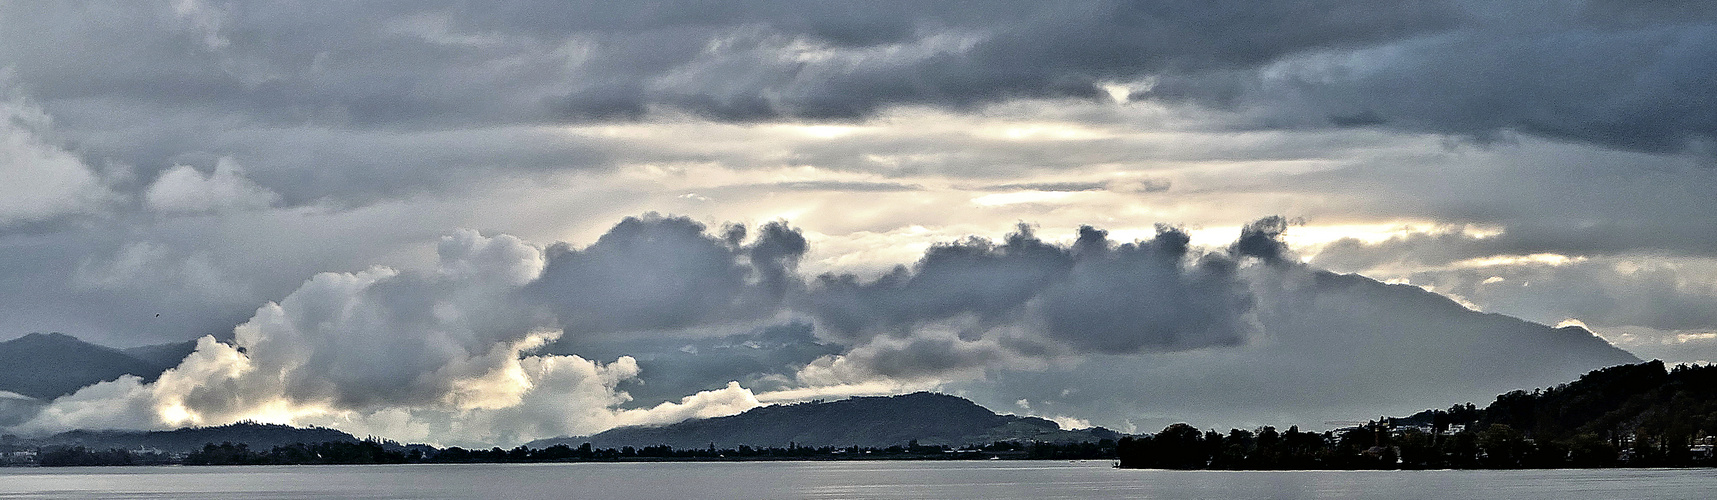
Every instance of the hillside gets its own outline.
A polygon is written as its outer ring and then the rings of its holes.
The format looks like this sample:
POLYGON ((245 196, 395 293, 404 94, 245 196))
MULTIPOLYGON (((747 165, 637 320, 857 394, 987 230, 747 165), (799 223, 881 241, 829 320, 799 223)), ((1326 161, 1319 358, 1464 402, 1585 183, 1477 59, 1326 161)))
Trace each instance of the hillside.
POLYGON ((856 398, 759 407, 737 415, 689 421, 658 427, 621 427, 583 438, 558 438, 533 441, 526 446, 541 448, 558 444, 579 445, 587 442, 598 448, 667 445, 677 449, 695 449, 710 446, 725 448, 746 445, 756 447, 818 446, 867 446, 882 447, 906 444, 915 439, 922 445, 959 445, 1017 439, 1048 441, 1095 441, 1120 435, 1102 428, 1074 431, 1061 430, 1056 423, 1039 418, 1000 415, 960 397, 924 392, 898 396, 856 398))
POLYGON ((56 333, 32 333, 0 344, 0 381, 0 390, 46 400, 72 393, 81 388, 96 383, 115 379, 126 374, 137 375, 152 380, 169 366, 138 359, 118 350, 82 341, 72 336, 56 333))
POLYGON ((1668 371, 1660 360, 1594 370, 1572 382, 1530 392, 1519 390, 1500 395, 1487 407, 1459 403, 1446 410, 1427 410, 1404 418, 1387 418, 1320 434, 1264 427, 1255 431, 1234 429, 1227 433, 1207 432, 1181 422, 1152 435, 1126 437, 1116 444, 1121 467, 1193 469, 1433 469, 1450 468, 1471 469, 1717 466, 1710 448, 1717 433, 1717 366, 1679 366, 1668 371))
POLYGON ((979 403, 994 406, 1012 402, 1033 391, 1061 387, 1101 388, 1047 402, 1031 401, 1036 412, 1077 416, 1099 422, 1130 421, 1141 429, 1158 429, 1178 421, 1224 426, 1251 426, 1263 419, 1309 423, 1352 419, 1355 415, 1404 414, 1449 402, 1486 401, 1511 390, 1560 384, 1595 369, 1641 361, 1582 327, 1557 328, 1504 315, 1474 311, 1445 296, 1411 285, 1384 283, 1362 276, 1313 271, 1262 277, 1255 312, 1259 331, 1243 345, 1140 356, 1112 356, 1071 369, 999 374, 989 382, 953 386, 979 403))
MULTIPOLYGON (((1688 455, 1689 447, 1708 437, 1717 435, 1717 366, 1678 366, 1668 370, 1661 361, 1617 366, 1594 371, 1573 382, 1529 392, 1521 390, 1500 395, 1485 408, 1455 406, 1447 410, 1428 410, 1403 419, 1392 419, 1391 424, 1419 425, 1439 429, 1462 424, 1469 429, 1532 440, 1536 448, 1564 454, 1569 450, 1610 448, 1607 458, 1615 457, 1615 449, 1635 447, 1629 455, 1636 461, 1681 465, 1694 458, 1688 455)), ((1522 462, 1532 458, 1523 453, 1510 459, 1522 462)))
POLYGON ((235 424, 213 427, 183 428, 170 431, 98 431, 80 430, 67 432, 34 441, 39 446, 79 446, 97 450, 150 448, 168 452, 187 452, 199 450, 207 443, 243 443, 253 450, 267 450, 274 447, 300 443, 315 444, 330 442, 360 442, 358 438, 338 430, 317 427, 301 428, 283 425, 241 422, 235 424))
MULTIPOLYGON (((154 367, 159 369, 155 373, 177 366, 187 356, 196 350, 197 340, 193 339, 187 341, 143 346, 121 349, 122 353, 150 364, 154 367)), ((152 376, 145 376, 146 379, 152 379, 152 376)))

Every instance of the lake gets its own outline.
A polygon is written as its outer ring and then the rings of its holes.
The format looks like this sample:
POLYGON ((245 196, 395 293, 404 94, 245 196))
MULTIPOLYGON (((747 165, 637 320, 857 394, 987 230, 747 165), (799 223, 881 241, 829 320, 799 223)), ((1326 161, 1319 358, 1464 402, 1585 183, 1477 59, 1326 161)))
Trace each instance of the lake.
POLYGON ((1625 498, 1710 498, 1717 490, 1717 469, 1648 469, 1465 471, 1180 471, 1111 469, 1108 461, 840 461, 836 462, 718 462, 288 466, 68 468, 0 468, 0 499, 20 498, 283 499, 342 498, 411 499, 478 498, 547 499, 553 498, 654 499, 701 498, 961 498, 984 499, 1124 498, 1320 499, 1421 498, 1452 499, 1487 498, 1571 500, 1625 498))

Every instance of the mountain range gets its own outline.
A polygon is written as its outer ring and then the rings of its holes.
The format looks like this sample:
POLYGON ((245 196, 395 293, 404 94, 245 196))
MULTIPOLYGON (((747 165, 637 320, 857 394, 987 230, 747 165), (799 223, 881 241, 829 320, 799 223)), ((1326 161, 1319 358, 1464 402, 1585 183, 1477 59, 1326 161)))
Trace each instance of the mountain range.
POLYGON ((33 333, 0 343, 0 375, 0 390, 44 400, 50 400, 75 392, 79 389, 99 382, 113 380, 129 373, 151 382, 167 369, 176 365, 195 348, 195 341, 162 344, 123 349, 117 349, 86 342, 69 335, 58 333, 33 333))

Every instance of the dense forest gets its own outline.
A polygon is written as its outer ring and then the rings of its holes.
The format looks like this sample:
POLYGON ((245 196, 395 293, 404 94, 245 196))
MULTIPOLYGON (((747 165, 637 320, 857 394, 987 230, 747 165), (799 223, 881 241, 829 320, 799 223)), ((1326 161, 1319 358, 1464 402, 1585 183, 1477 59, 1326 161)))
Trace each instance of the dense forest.
POLYGON ((1270 426, 1255 430, 1202 431, 1185 424, 1175 424, 1154 435, 1123 438, 1118 444, 1119 466, 1131 468, 1217 469, 1506 468, 1713 466, 1712 440, 1717 434, 1717 366, 1679 366, 1668 370, 1660 360, 1595 370, 1574 382, 1547 389, 1509 392, 1482 409, 1469 403, 1444 410, 1429 410, 1404 418, 1381 418, 1363 425, 1322 433, 1308 433, 1291 426, 1285 433, 1270 426))

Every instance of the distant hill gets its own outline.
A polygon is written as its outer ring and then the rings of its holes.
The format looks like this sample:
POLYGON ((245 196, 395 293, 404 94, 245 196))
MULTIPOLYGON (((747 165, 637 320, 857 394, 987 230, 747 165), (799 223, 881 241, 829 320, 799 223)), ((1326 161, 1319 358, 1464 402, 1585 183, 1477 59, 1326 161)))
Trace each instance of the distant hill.
POLYGON ((99 382, 113 380, 123 375, 130 374, 152 380, 171 365, 142 360, 115 349, 85 342, 72 336, 56 333, 32 333, 22 337, 0 343, 0 390, 46 400, 73 393, 83 387, 99 382))
POLYGON ((999 415, 966 399, 942 394, 923 392, 884 397, 858 397, 842 400, 759 407, 737 415, 688 421, 664 426, 618 428, 582 438, 566 437, 534 441, 526 445, 537 449, 564 443, 575 447, 587 442, 598 448, 635 447, 667 445, 677 449, 692 449, 708 447, 729 448, 745 445, 755 447, 820 446, 860 446, 883 447, 906 444, 914 440, 923 445, 960 445, 1019 439, 1059 442, 1116 439, 1120 435, 1107 429, 1063 430, 1055 423, 1041 418, 999 415))
POLYGON ((171 431, 121 431, 105 430, 97 431, 81 430, 71 431, 36 440, 39 445, 82 446, 91 449, 103 450, 112 448, 127 449, 151 448, 168 452, 187 452, 200 450, 204 445, 225 443, 246 444, 251 450, 267 450, 274 447, 299 443, 314 444, 329 442, 360 442, 358 438, 338 430, 317 427, 299 428, 285 425, 243 422, 215 427, 183 428, 171 431))
MULTIPOLYGON (((1376 373, 1386 373, 1406 362, 1421 362, 1429 353, 1457 362, 1461 369, 1451 375, 1465 374, 1466 379, 1481 377, 1550 379, 1537 383, 1515 383, 1515 389, 1574 378, 1595 368, 1642 361, 1581 327, 1556 328, 1501 314, 1474 311, 1446 296, 1412 285, 1383 283, 1361 275, 1320 272, 1314 273, 1309 292, 1293 298, 1277 299, 1274 310, 1263 318, 1274 332, 1292 332, 1320 341, 1308 331, 1372 332, 1370 336, 1342 339, 1330 349, 1369 356, 1353 356, 1353 362, 1376 373)), ((1434 371, 1449 371, 1448 366, 1432 363, 1427 366, 1434 371)))
POLYGON ((1677 366, 1670 370, 1659 360, 1644 363, 1616 366, 1593 371, 1572 382, 1529 392, 1519 390, 1500 395, 1488 406, 1481 409, 1456 406, 1448 411, 1428 410, 1406 418, 1392 419, 1390 423, 1429 426, 1444 424, 1462 424, 1481 429, 1493 425, 1504 425, 1538 439, 1560 440, 1585 435, 1601 437, 1628 436, 1644 439, 1676 441, 1683 445, 1695 437, 1717 435, 1717 365, 1677 366))
MULTIPOLYGON (((157 375, 167 369, 178 366, 184 359, 196 349, 197 339, 187 341, 152 345, 120 349, 122 353, 150 364, 154 368, 159 368, 153 372, 157 375)), ((152 380, 155 376, 139 375, 152 380)))
MULTIPOLYGON (((1515 389, 1556 385, 1602 367, 1641 362, 1638 358, 1580 327, 1557 328, 1504 315, 1473 310, 1447 297, 1413 285, 1383 283, 1363 276, 1316 271, 1263 277, 1282 281, 1261 285, 1254 311, 1260 331, 1243 346, 1139 356, 1113 356, 1066 371, 1054 370, 1001 374, 994 385, 1003 389, 1065 387, 1102 388, 1051 403, 1032 402, 1034 410, 1107 422, 1129 420, 1142 429, 1158 429, 1174 422, 1198 422, 1202 425, 1247 426, 1267 417, 1305 423, 1352 419, 1354 415, 1402 414, 1451 401, 1482 401, 1515 389)), ((958 387, 980 403, 995 405, 1018 400, 1023 393, 995 390, 978 383, 958 387)))
POLYGON ((1459 403, 1446 410, 1427 410, 1408 417, 1386 418, 1321 434, 1301 432, 1296 426, 1283 433, 1272 427, 1254 431, 1234 429, 1227 433, 1205 432, 1184 423, 1173 424, 1156 434, 1127 437, 1117 442, 1118 465, 1129 468, 1222 469, 1476 469, 1717 466, 1711 447, 1717 433, 1717 365, 1679 366, 1668 370, 1660 360, 1594 370, 1572 382, 1532 391, 1516 390, 1500 395, 1487 407, 1459 403))

